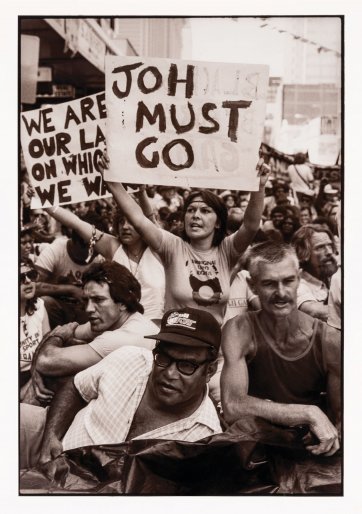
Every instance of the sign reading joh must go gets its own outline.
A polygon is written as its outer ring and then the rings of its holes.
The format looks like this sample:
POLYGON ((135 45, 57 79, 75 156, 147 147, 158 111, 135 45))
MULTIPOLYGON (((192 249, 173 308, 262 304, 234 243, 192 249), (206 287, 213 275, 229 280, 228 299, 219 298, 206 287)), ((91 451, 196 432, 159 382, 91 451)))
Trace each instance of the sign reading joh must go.
POLYGON ((217 63, 134 57, 121 57, 107 56, 106 61, 107 152, 110 158, 110 168, 105 175, 107 180, 125 182, 194 187, 225 188, 239 190, 257 190, 258 184, 255 168, 264 125, 266 97, 268 82, 268 66, 262 65, 217 63))

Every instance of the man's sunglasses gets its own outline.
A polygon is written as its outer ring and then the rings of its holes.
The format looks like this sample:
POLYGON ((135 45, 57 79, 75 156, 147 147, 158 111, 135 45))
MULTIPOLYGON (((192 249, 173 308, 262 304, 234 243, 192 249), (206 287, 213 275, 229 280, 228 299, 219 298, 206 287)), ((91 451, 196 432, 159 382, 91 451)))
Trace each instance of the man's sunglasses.
POLYGON ((199 367, 208 362, 211 362, 210 358, 197 364, 187 360, 179 359, 175 359, 159 349, 156 348, 152 350, 153 355, 155 364, 160 367, 165 368, 169 367, 172 363, 176 363, 176 367, 179 372, 184 375, 189 376, 193 375, 199 367))
POLYGON ((20 274, 20 280, 21 284, 25 284, 27 279, 33 282, 34 280, 35 282, 38 277, 38 272, 35 270, 31 270, 20 274))

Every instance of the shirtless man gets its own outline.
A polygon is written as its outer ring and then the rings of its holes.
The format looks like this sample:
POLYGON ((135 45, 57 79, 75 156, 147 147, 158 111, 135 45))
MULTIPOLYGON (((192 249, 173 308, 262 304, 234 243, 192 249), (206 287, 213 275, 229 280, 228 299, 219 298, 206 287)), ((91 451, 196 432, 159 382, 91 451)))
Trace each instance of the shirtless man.
POLYGON ((299 264, 294 249, 288 245, 268 241, 252 247, 248 257, 250 279, 249 286, 260 297, 261 311, 243 313, 228 321, 223 330, 222 347, 225 361, 221 377, 221 391, 222 405, 226 421, 232 423, 245 415, 255 415, 276 424, 287 426, 306 425, 318 441, 305 446, 313 454, 333 455, 339 448, 338 433, 341 413, 340 374, 341 353, 339 333, 320 320, 313 318, 297 309, 296 301, 299 282, 299 264), (326 392, 327 405, 324 413, 323 401, 324 397, 326 392))
POLYGON ((90 445, 120 443, 130 439, 171 439, 187 441, 195 441, 222 431, 216 410, 209 396, 207 383, 216 371, 218 352, 221 340, 221 330, 215 318, 206 311, 189 308, 167 311, 162 319, 160 333, 146 338, 158 340, 152 352, 145 348, 127 346, 113 352, 97 364, 79 373, 56 394, 50 407, 45 426, 34 429, 29 418, 29 426, 22 426, 20 433, 20 468, 29 467, 39 464, 46 467, 49 475, 54 476, 57 464, 49 462, 65 450, 90 445), (26 459, 32 446, 33 460, 26 459))

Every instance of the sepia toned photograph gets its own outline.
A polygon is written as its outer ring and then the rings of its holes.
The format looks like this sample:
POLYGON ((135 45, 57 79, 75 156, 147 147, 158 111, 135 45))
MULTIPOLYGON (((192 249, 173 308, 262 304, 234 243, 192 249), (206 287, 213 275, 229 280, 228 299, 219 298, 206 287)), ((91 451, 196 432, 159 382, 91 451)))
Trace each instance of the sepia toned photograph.
POLYGON ((344 15, 212 16, 69 16, 18 16, 18 306, 19 496, 282 496, 341 497, 344 493, 343 413, 344 139, 344 15))

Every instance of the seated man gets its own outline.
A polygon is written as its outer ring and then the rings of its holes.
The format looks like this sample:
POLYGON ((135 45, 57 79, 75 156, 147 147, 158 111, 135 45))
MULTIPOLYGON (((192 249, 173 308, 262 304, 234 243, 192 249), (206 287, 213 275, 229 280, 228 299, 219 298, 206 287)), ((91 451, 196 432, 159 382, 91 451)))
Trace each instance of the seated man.
POLYGON ((303 225, 294 235, 291 242, 295 248, 302 270, 300 283, 297 294, 297 307, 304 312, 314 317, 327 321, 328 313, 328 297, 331 277, 338 269, 334 239, 328 228, 315 224, 303 225))
POLYGON ((34 358, 32 373, 34 386, 38 399, 47 400, 53 396, 53 392, 45 387, 39 375, 53 378, 72 375, 95 364, 111 352, 125 345, 141 346, 152 349, 154 345, 144 339, 144 335, 152 334, 157 330, 157 326, 143 315, 143 308, 140 303, 141 295, 140 284, 128 269, 114 261, 107 261, 98 264, 94 263, 83 275, 83 292, 86 305, 85 309, 90 321, 83 325, 76 323, 70 323, 56 328, 43 340, 34 358))
POLYGON ((35 406, 21 404, 20 421, 20 468, 29 467, 39 464, 45 464, 63 451, 83 446, 119 443, 132 439, 168 439, 188 441, 195 441, 222 431, 216 410, 208 394, 208 383, 216 369, 216 361, 221 339, 221 331, 216 320, 206 311, 189 308, 167 311, 162 318, 160 333, 146 337, 157 340, 157 344, 153 351, 131 346, 123 347, 109 355, 99 363, 79 373, 59 390, 50 406, 46 421, 45 408, 41 414, 35 406))
MULTIPOLYGON (((92 262, 103 262, 103 258, 95 252, 89 252, 89 243, 82 240, 76 232, 72 231, 71 238, 58 238, 46 247, 40 254, 36 261, 36 266, 39 276, 36 293, 43 298, 49 317, 49 322, 52 329, 59 325, 74 321, 84 323, 87 319, 82 300, 82 275, 90 266, 92 262)), ((98 230, 105 232, 106 226, 100 218, 89 213, 83 220, 95 225, 98 230)))
POLYGON ((305 447, 314 454, 333 455, 339 448, 338 431, 341 413, 340 372, 341 353, 339 333, 322 321, 313 318, 297 309, 296 302, 299 279, 298 260, 292 246, 268 241, 251 247, 248 263, 250 277, 249 285, 258 296, 261 303, 261 310, 240 315, 228 321, 223 330, 222 348, 225 361, 221 377, 221 396, 224 415, 227 422, 231 423, 246 415, 254 415, 287 427, 305 425, 318 440, 305 447))

